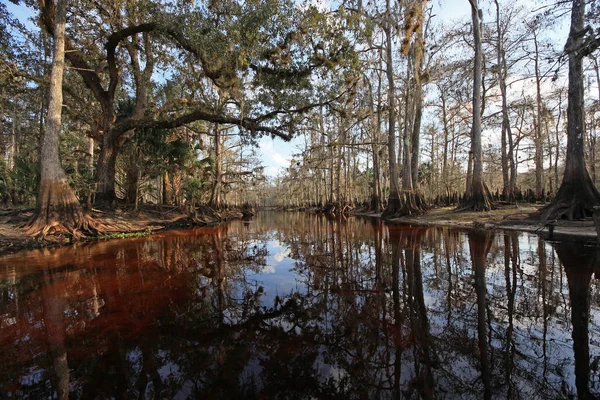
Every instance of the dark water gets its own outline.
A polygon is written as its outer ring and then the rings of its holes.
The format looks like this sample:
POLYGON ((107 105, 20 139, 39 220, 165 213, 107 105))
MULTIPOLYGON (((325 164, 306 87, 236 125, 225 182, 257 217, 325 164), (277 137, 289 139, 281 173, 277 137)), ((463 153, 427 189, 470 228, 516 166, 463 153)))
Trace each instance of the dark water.
POLYGON ((222 226, 191 231, 170 232, 146 238, 93 243, 84 246, 24 253, 0 259, 0 398, 208 398, 314 398, 590 398, 600 392, 599 289, 594 275, 600 263, 600 248, 580 242, 546 242, 533 235, 418 227, 387 227, 367 219, 330 220, 321 216, 291 213, 261 213, 250 222, 236 221, 222 226))

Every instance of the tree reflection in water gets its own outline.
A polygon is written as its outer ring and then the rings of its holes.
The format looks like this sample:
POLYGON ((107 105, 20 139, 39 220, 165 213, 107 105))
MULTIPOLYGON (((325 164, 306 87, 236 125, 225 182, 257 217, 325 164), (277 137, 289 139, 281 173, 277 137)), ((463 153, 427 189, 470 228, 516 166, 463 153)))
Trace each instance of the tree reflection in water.
POLYGON ((99 398, 571 398, 591 398, 598 393, 598 308, 600 298, 596 281, 591 279, 600 259, 598 248, 575 242, 547 243, 533 235, 404 226, 385 226, 371 219, 333 219, 301 213, 261 213, 252 221, 235 221, 219 227, 165 233, 147 238, 95 243, 79 247, 31 252, 0 259, 0 397, 27 398, 68 398, 99 398))

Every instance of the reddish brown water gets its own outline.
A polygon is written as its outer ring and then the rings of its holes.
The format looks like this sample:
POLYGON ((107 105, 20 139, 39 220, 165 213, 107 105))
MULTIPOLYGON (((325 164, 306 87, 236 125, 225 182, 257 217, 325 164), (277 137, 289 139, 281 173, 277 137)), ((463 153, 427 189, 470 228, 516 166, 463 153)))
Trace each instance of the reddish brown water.
POLYGON ((367 219, 334 220, 308 213, 262 213, 251 221, 236 221, 214 228, 170 232, 145 238, 99 242, 81 246, 21 253, 0 259, 0 398, 224 398, 534 398, 580 398, 599 393, 600 291, 592 276, 600 263, 600 247, 580 242, 546 242, 533 235, 416 227, 387 227, 367 219))

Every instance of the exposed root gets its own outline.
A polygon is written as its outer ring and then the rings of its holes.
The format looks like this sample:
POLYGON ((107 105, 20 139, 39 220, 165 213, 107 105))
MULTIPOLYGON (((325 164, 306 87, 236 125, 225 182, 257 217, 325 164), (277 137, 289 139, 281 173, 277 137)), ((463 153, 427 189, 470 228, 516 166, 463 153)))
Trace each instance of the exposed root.
POLYGON ((425 202, 423 196, 419 193, 412 191, 405 191, 401 194, 402 198, 402 206, 399 211, 397 215, 399 217, 412 217, 420 215, 426 213, 429 208, 425 202))
POLYGON ((399 196, 394 196, 390 195, 387 205, 382 214, 382 218, 384 219, 388 219, 395 218, 399 212, 402 206, 402 204, 399 196))
POLYGON ((51 216, 36 213, 28 224, 24 227, 27 234, 39 239, 45 239, 49 236, 64 236, 72 238, 74 240, 80 240, 90 235, 95 236, 104 233, 108 228, 96 221, 90 216, 82 212, 78 215, 74 216, 62 214, 55 213, 51 216))
POLYGON ((241 211, 244 217, 251 217, 255 215, 256 213, 256 212, 255 208, 251 206, 252 205, 246 203, 241 207, 241 211))
POLYGON ((542 220, 546 221, 555 219, 579 220, 592 217, 594 212, 594 206, 600 205, 600 195, 591 182, 587 182, 579 183, 564 183, 552 202, 541 210, 542 220))
POLYGON ((388 202, 388 206, 382 215, 383 219, 390 219, 400 217, 412 217, 421 215, 427 212, 429 208, 421 194, 414 191, 403 191, 400 195, 396 202, 394 202, 392 207, 390 207, 391 201, 388 202))
POLYGON ((457 208, 457 211, 462 212, 472 211, 477 212, 490 211, 496 208, 491 200, 492 196, 487 186, 484 183, 483 187, 483 191, 479 193, 474 193, 470 198, 466 198, 464 202, 457 208))
POLYGON ((336 203, 328 203, 323 206, 316 211, 321 212, 325 214, 335 216, 347 214, 353 210, 353 209, 349 204, 334 202, 336 203))
POLYGON ((373 213, 378 213, 382 211, 382 204, 381 199, 377 196, 372 196, 371 199, 370 204, 366 211, 375 212, 373 213))
POLYGON ((65 182, 54 183, 42 182, 40 188, 36 209, 32 218, 24 227, 27 234, 39 239, 45 239, 49 236, 65 236, 75 240, 80 240, 84 238, 88 235, 97 235, 103 232, 105 227, 97 222, 90 216, 84 212, 78 200, 69 186, 65 182))

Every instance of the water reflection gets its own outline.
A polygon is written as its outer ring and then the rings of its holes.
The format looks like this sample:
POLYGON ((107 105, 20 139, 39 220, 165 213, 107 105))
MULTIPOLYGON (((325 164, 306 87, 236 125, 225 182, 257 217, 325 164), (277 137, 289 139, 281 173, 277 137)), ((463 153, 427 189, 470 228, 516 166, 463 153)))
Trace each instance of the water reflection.
POLYGON ((77 248, 38 251, 0 258, 0 397, 19 398, 535 398, 591 398, 599 393, 599 348, 597 343, 600 299, 597 282, 591 278, 600 263, 599 248, 576 242, 547 243, 533 235, 418 227, 387 227, 368 219, 328 219, 322 216, 288 213, 259 213, 256 219, 192 231, 171 232, 148 238, 95 243, 77 248))

